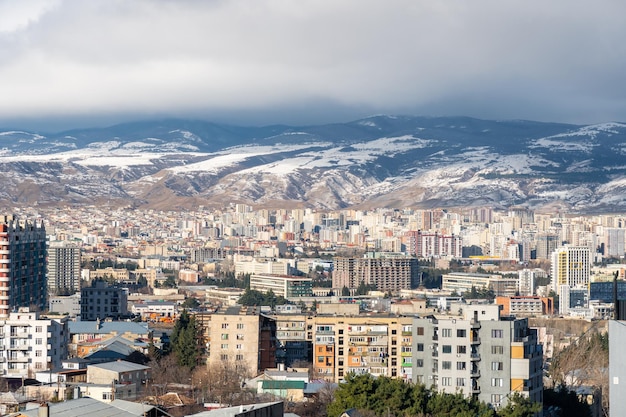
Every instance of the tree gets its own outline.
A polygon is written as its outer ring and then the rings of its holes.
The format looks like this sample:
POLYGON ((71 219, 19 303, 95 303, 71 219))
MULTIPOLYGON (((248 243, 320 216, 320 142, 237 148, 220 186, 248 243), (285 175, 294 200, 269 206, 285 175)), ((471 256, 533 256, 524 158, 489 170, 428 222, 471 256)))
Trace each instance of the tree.
POLYGON ((195 309, 199 307, 200 303, 197 298, 193 297, 189 297, 182 303, 182 307, 186 309, 195 309))
POLYGON ((193 370, 198 362, 200 355, 198 332, 195 317, 189 315, 187 310, 183 310, 175 324, 171 338, 172 349, 177 360, 178 365, 193 370))
POLYGON ((342 294, 340 295, 345 296, 350 296, 350 291, 348 287, 346 286, 345 285, 342 289, 342 294))
POLYGON ((528 398, 516 392, 509 399, 507 405, 498 411, 498 417, 531 417, 541 410, 541 404, 533 402, 528 398))

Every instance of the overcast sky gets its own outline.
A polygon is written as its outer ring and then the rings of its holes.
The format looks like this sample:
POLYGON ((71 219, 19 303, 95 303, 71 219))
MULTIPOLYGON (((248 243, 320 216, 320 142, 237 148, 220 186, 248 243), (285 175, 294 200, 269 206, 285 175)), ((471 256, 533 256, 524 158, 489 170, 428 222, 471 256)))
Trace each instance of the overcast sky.
POLYGON ((462 115, 490 119, 522 119, 579 123, 626 121, 626 1, 622 0, 440 0, 15 0, 0 0, 0 126, 55 129, 111 124, 127 120, 171 116, 252 125, 279 123, 300 124, 347 121, 373 114, 462 115))

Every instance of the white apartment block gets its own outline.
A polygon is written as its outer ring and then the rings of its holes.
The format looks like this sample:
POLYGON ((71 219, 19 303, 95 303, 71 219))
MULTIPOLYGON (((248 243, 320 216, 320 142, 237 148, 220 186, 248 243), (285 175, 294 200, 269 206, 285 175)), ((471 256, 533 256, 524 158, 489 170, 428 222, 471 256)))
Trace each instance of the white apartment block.
POLYGON ((591 250, 585 246, 570 246, 566 245, 555 250, 551 256, 551 264, 552 286, 558 294, 561 300, 564 300, 567 296, 565 292, 567 288, 584 287, 589 284, 590 276, 591 250))
POLYGON ((4 377, 34 377, 36 372, 61 367, 62 360, 66 359, 69 334, 66 320, 61 321, 45 319, 40 319, 38 313, 30 312, 28 308, 22 307, 16 312, 11 312, 8 318, 0 320, 0 375, 4 377))

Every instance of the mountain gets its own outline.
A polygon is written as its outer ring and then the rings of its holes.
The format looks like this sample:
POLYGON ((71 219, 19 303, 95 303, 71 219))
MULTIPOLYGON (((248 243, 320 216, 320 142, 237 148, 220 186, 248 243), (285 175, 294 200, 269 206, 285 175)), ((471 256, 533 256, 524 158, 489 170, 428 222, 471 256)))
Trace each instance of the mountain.
POLYGON ((105 128, 75 130, 52 134, 0 129, 0 204, 6 207, 25 205, 102 204, 129 205, 166 209, 191 208, 199 205, 221 207, 236 201, 268 207, 313 207, 322 209, 388 207, 456 207, 481 206, 504 207, 523 205, 533 208, 554 207, 573 212, 590 213, 626 211, 626 123, 608 123, 584 126, 526 121, 492 121, 461 117, 422 117, 381 115, 346 123, 310 126, 285 126, 245 127, 176 119, 128 123, 105 128))

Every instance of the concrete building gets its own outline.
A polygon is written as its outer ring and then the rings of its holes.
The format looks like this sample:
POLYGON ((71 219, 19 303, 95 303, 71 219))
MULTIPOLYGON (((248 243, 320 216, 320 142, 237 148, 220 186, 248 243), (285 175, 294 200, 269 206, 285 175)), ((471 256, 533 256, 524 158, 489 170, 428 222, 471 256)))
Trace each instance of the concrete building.
POLYGON ((626 415, 626 400, 624 396, 626 385, 626 361, 623 360, 623 353, 622 349, 626 346, 626 321, 620 320, 612 320, 608 321, 609 345, 609 404, 611 416, 622 416, 626 415))
POLYGON ((215 365, 222 366, 230 364, 238 371, 241 376, 256 374, 268 368, 274 368, 276 364, 276 321, 272 318, 261 313, 259 308, 234 306, 223 308, 213 314, 203 313, 195 313, 196 321, 199 325, 208 357, 207 362, 209 366, 215 365))
POLYGON ((0 374, 4 377, 22 377, 27 378, 34 377, 35 372, 61 367, 62 361, 67 358, 68 337, 67 320, 58 320, 41 319, 37 312, 30 312, 28 308, 22 307, 16 312, 10 313, 9 317, 0 320, 0 338, 4 341, 0 345, 0 374))
POLYGON ((276 322, 276 338, 277 342, 276 359, 277 363, 281 364, 287 367, 299 362, 311 362, 312 357, 311 352, 311 344, 307 337, 307 315, 303 314, 292 314, 286 313, 284 314, 277 314, 272 316, 276 322))
POLYGON ((309 297, 313 295, 312 290, 312 279, 307 277, 264 274, 255 274, 250 277, 250 289, 265 293, 271 290, 276 296, 281 296, 287 299, 291 299, 303 297, 309 297))
POLYGON ((554 305, 552 297, 526 296, 517 296, 507 297, 497 296, 494 303, 502 306, 502 315, 525 316, 531 316, 554 315, 554 305))
MULTIPOLYGON (((126 361, 119 360, 117 361, 91 365, 87 365, 87 383, 91 384, 100 385, 124 384, 132 388, 136 395, 141 395, 150 377, 150 367, 126 361)), ((109 398, 103 398, 103 400, 113 401, 112 393, 109 398)), ((127 396, 125 399, 134 399, 127 396)))
POLYGON ((81 304, 80 306, 81 297, 80 293, 78 293, 68 296, 61 296, 51 297, 49 301, 49 312, 63 314, 67 313, 69 317, 75 317, 81 314, 81 304))
POLYGON ((43 311, 47 308, 46 255, 46 233, 43 223, 20 220, 12 216, 0 216, 0 318, 9 316, 9 312, 17 307, 26 307, 35 306, 43 311))
POLYGON ((472 288, 479 289, 489 289, 493 290, 496 296, 515 296, 518 288, 518 280, 514 278, 506 278, 500 275, 496 274, 464 273, 458 272, 453 272, 442 276, 442 291, 456 292, 458 294, 462 294, 466 292, 471 292, 472 288))
POLYGON ((408 253, 415 256, 420 259, 436 257, 451 257, 458 258, 462 256, 462 238, 459 236, 442 234, 438 232, 426 232, 419 230, 417 231, 410 231, 405 235, 408 239, 407 248, 408 253))
MULTIPOLYGON (((591 256, 589 248, 585 246, 572 246, 566 245, 555 250, 551 256, 551 265, 552 287, 557 293, 562 301, 570 296, 567 293, 568 289, 576 288, 586 288, 590 280, 590 272, 591 256)), ((567 308, 569 304, 563 304, 561 300, 560 304, 567 308)), ((562 308, 560 312, 564 312, 562 308)))
POLYGON ((313 368, 320 377, 330 382, 341 382, 347 374, 351 372, 358 374, 367 373, 377 376, 385 376, 410 380, 412 372, 411 331, 412 318, 381 314, 373 314, 366 316, 355 315, 343 317, 332 315, 324 316, 319 314, 310 319, 307 328, 307 337, 311 339, 313 344, 313 368))
POLYGON ((384 257, 384 255, 380 257, 352 258, 338 257, 334 258, 334 270, 332 280, 332 288, 341 289, 346 286, 349 289, 357 289, 361 283, 368 285, 373 285, 378 291, 386 291, 397 292, 404 289, 410 289, 413 285, 417 283, 418 271, 418 262, 416 258, 402 257, 384 257))
POLYGON ((119 319, 128 315, 128 292, 126 288, 109 287, 105 281, 95 280, 90 287, 86 287, 81 290, 81 320, 86 321, 90 321, 107 318, 119 319))
POLYGON ((550 259, 551 254, 561 245, 561 241, 559 235, 554 233, 541 233, 536 238, 536 250, 535 254, 536 259, 550 259))
POLYGON ((519 280, 518 283, 518 289, 519 295, 534 295, 536 284, 536 279, 545 277, 548 275, 543 270, 538 268, 530 269, 525 268, 518 271, 519 280))
POLYGON ((48 290, 50 294, 63 295, 80 291, 81 283, 81 255, 80 248, 74 243, 63 241, 52 241, 48 247, 48 272, 47 276, 48 290))
POLYGON ((473 396, 498 408, 505 406, 511 394, 516 392, 528 397, 533 401, 541 403, 543 399, 542 365, 543 355, 542 346, 538 343, 536 331, 529 328, 527 319, 500 318, 498 305, 466 305, 463 310, 463 315, 459 318, 430 316, 414 319, 412 331, 413 341, 413 382, 433 386, 439 391, 453 393, 459 392, 468 397, 473 396))

